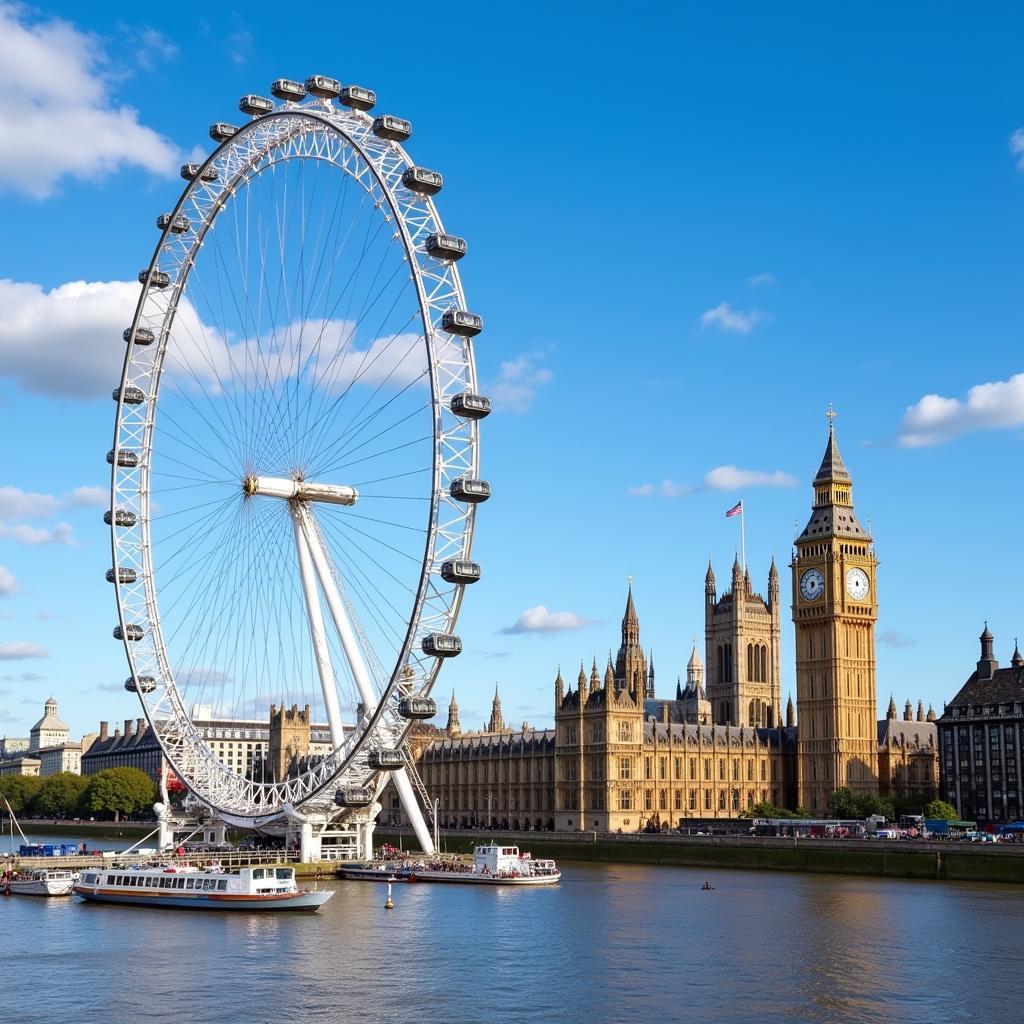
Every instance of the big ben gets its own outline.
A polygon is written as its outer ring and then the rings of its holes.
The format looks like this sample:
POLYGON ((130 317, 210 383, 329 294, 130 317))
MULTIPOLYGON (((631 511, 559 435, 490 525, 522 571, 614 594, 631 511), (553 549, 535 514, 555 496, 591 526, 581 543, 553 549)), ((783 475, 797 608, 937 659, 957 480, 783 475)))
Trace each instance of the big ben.
POLYGON ((813 484, 814 500, 810 520, 796 541, 792 568, 793 616, 795 627, 798 711, 798 788, 800 805, 818 817, 827 810, 829 798, 842 785, 861 793, 877 793, 877 736, 874 625, 877 618, 876 561, 872 539, 857 520, 852 499, 852 479, 840 455, 834 432, 834 412, 829 408, 829 442, 813 484))

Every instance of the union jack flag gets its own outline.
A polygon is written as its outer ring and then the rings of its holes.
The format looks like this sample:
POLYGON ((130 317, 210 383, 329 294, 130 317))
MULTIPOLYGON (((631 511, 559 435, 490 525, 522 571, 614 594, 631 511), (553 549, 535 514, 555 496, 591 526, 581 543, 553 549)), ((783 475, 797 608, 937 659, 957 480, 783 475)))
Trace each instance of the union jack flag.
POLYGON ((743 503, 741 499, 739 502, 725 513, 727 518, 743 513, 743 503))

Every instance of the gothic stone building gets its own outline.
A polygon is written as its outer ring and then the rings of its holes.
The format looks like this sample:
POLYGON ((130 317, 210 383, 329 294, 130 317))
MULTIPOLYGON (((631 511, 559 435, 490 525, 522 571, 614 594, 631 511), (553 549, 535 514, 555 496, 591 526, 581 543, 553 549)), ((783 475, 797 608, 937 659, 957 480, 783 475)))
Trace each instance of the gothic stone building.
POLYGON ((980 638, 981 656, 973 673, 946 707, 938 723, 941 747, 941 797, 956 806, 961 818, 983 822, 1011 822, 1024 818, 1024 792, 1021 779, 1021 767, 1024 754, 1024 657, 1016 645, 1009 666, 1001 667, 994 656, 994 639, 986 624, 980 638))

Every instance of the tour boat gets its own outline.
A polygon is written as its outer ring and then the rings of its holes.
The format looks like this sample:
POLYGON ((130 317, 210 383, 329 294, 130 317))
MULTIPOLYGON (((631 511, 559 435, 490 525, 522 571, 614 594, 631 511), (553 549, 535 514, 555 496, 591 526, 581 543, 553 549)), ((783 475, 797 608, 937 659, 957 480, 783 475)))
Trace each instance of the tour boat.
POLYGON ((234 872, 185 866, 92 870, 83 871, 73 890, 75 894, 90 902, 138 905, 153 907, 206 910, 278 911, 315 911, 329 900, 334 892, 301 891, 296 884, 294 867, 272 866, 242 868, 234 872))
POLYGON ((66 870, 39 869, 29 872, 4 874, 2 888, 13 895, 62 896, 70 895, 77 876, 74 872, 66 870))
POLYGON ((395 863, 385 862, 342 868, 342 878, 357 880, 416 882, 434 882, 494 885, 534 886, 555 884, 560 880, 560 872, 554 860, 544 859, 534 860, 528 852, 521 852, 517 846, 505 846, 493 843, 474 847, 472 868, 464 868, 456 861, 407 861, 395 863))

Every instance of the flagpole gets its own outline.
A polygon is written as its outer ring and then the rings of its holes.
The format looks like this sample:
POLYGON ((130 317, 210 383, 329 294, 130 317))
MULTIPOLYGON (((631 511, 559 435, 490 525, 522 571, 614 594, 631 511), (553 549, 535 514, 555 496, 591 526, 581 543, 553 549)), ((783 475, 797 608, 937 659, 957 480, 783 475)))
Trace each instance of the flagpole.
POLYGON ((741 536, 741 548, 743 568, 745 575, 747 566, 746 562, 745 543, 745 507, 741 501, 740 514, 741 536))

